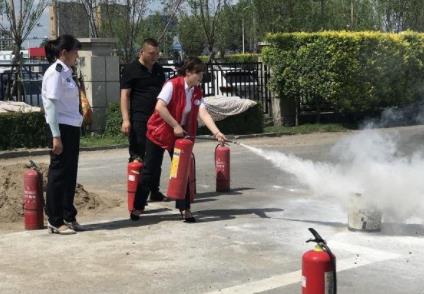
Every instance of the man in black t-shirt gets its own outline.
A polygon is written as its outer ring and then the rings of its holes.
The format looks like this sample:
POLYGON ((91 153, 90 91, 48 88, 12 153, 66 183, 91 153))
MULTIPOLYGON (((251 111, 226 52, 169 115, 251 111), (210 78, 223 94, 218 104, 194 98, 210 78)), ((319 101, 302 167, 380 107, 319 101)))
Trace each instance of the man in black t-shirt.
MULTIPOLYGON (((165 81, 165 77, 163 69, 157 62, 159 55, 159 45, 156 40, 149 38, 144 40, 143 45, 139 53, 139 58, 126 66, 121 79, 121 112, 123 121, 121 130, 125 135, 129 136, 129 146, 130 162, 136 160, 140 161, 144 160, 146 139, 147 122, 154 111, 158 95, 165 81)), ((151 189, 151 193, 150 197, 151 201, 162 201, 166 197, 159 191, 160 173, 154 176, 155 180, 151 189)))

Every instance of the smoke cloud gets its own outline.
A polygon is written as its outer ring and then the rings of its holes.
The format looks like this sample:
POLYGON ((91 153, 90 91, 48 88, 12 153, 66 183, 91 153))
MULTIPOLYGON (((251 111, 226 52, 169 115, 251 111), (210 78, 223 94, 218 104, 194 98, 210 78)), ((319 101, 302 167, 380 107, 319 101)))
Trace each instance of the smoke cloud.
MULTIPOLYGON (((371 205, 382 211, 385 221, 405 221, 412 217, 420 217, 424 208, 424 154, 418 149, 403 155, 399 150, 399 133, 386 132, 376 129, 365 129, 343 139, 336 143, 330 151, 330 155, 336 159, 336 163, 328 162, 315 162, 275 151, 266 151, 242 144, 242 145, 256 154, 270 161, 279 169, 295 176, 300 183, 308 187, 314 196, 321 197, 334 197, 340 200, 342 204, 347 205, 351 195, 358 193, 362 194, 363 198, 371 205)), ((387 113, 383 118, 385 123, 399 119, 398 113, 393 112, 394 116, 387 113)), ((379 122, 372 122, 369 126, 384 125, 379 122)))

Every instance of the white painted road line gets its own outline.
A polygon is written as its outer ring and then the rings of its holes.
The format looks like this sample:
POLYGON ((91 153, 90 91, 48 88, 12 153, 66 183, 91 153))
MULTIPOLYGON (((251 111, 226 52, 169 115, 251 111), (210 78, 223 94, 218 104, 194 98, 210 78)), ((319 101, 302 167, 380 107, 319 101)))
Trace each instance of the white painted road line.
MULTIPOLYGON (((367 265, 400 257, 400 255, 384 251, 378 250, 356 245, 342 243, 334 241, 335 242, 329 242, 329 246, 334 252, 338 249, 346 251, 356 255, 355 256, 337 261, 337 272, 351 269, 367 265)), ((301 282, 301 270, 292 272, 287 273, 256 281, 249 282, 243 284, 206 293, 207 294, 250 294, 263 292, 301 282)))

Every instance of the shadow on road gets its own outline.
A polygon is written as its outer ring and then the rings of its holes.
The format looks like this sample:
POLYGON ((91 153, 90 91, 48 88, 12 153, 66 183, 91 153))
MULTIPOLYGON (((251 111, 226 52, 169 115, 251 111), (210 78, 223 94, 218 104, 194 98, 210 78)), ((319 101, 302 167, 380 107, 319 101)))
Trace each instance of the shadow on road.
POLYGON ((424 236, 424 225, 418 224, 411 224, 389 223, 383 223, 382 225, 382 229, 381 234, 387 236, 419 236, 421 237, 424 236))
MULTIPOLYGON (((424 236, 424 225, 418 224, 412 224, 390 223, 382 223, 381 227, 381 231, 377 232, 367 232, 370 234, 382 235, 387 236, 409 236, 413 237, 424 236)), ((290 221, 306 223, 335 227, 336 228, 346 228, 348 231, 347 223, 335 222, 331 222, 308 220, 297 219, 287 218, 272 218, 275 219, 280 219, 290 221)))
POLYGON ((227 192, 209 192, 197 193, 196 196, 196 202, 201 202, 197 199, 211 198, 219 196, 233 196, 240 195, 244 194, 240 191, 252 190, 255 188, 245 187, 241 187, 239 188, 234 188, 229 190, 231 191, 227 192))
MULTIPOLYGON (((141 217, 139 221, 132 221, 128 219, 123 219, 91 224, 84 225, 85 231, 106 230, 113 230, 133 227, 137 227, 155 224, 166 221, 181 221, 180 213, 170 214, 156 214, 159 213, 175 211, 167 208, 162 208, 160 209, 150 210, 145 212, 141 217)), ((246 215, 251 215, 253 214, 261 218, 271 218, 265 214, 267 213, 284 211, 283 209, 275 208, 265 208, 261 209, 228 209, 206 210, 198 211, 193 213, 198 223, 216 221, 229 220, 237 218, 237 216, 246 215)))
POLYGON ((253 214, 261 218, 272 218, 268 216, 265 213, 278 212, 284 211, 284 209, 276 208, 259 208, 257 209, 225 209, 207 210, 203 210, 195 212, 196 219, 200 222, 207 222, 227 220, 234 219, 238 216, 245 215, 249 215, 253 214))

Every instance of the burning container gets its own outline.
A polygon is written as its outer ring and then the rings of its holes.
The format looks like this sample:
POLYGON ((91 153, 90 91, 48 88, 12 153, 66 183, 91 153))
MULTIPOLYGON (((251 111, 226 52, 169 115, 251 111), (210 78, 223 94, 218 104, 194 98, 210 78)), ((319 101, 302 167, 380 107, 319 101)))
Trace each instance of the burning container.
POLYGON ((381 212, 368 202, 361 193, 356 193, 351 196, 349 205, 348 214, 348 229, 354 231, 363 231, 367 232, 380 231, 381 229, 381 222, 382 216, 381 212))

